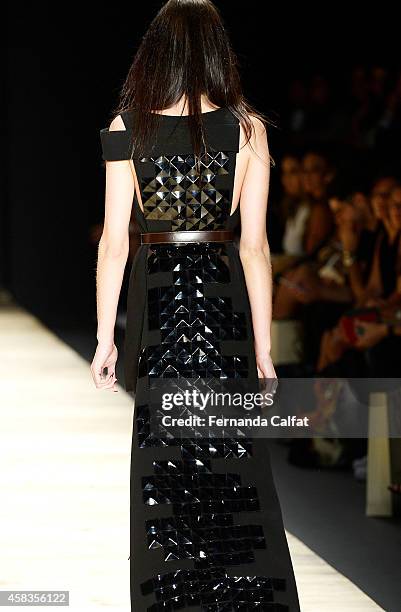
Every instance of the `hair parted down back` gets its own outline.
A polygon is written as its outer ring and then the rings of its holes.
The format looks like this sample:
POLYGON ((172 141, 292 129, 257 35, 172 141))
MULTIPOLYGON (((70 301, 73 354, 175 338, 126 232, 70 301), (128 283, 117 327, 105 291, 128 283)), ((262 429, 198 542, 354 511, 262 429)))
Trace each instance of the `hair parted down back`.
POLYGON ((157 129, 161 111, 177 103, 184 97, 188 103, 188 121, 194 153, 197 158, 204 152, 207 146, 201 111, 201 95, 205 96, 214 106, 229 108, 242 124, 248 142, 251 137, 253 128, 249 115, 256 116, 266 125, 267 119, 253 108, 243 95, 236 56, 231 47, 229 39, 218 10, 210 0, 169 0, 154 18, 142 39, 122 88, 116 114, 135 109, 133 117, 133 156, 142 157, 147 142, 151 142, 157 129))

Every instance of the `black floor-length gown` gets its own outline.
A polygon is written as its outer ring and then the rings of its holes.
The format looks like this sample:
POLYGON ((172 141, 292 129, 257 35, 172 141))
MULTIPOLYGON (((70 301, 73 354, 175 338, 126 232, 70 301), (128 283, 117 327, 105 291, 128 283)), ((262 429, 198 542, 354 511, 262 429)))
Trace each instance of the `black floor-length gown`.
MULTIPOLYGON (((136 612, 181 610, 219 612, 260 610, 272 612, 299 612, 298 597, 279 504, 271 472, 267 442, 263 439, 175 439, 167 444, 150 431, 147 395, 152 378, 186 379, 209 378, 257 380, 250 306, 238 249, 233 242, 198 242, 145 244, 138 249, 133 262, 129 285, 125 347, 125 381, 127 391, 136 392, 131 461, 131 609, 136 612)), ((156 138, 142 159, 133 159, 140 187, 143 211, 134 199, 134 212, 141 232, 233 229, 238 222, 239 208, 230 215, 237 153, 239 149, 239 121, 228 108, 223 108, 203 114, 208 146, 199 166, 195 164, 186 117, 162 115, 156 138)), ((132 112, 125 111, 122 115, 126 130, 117 131, 101 130, 103 159, 110 161, 131 159, 132 112)))

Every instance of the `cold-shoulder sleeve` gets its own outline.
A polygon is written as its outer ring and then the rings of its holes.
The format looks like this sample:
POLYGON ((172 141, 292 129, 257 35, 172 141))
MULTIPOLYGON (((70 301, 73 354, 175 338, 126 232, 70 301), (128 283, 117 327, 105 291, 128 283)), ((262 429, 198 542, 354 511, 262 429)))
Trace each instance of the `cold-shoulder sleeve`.
POLYGON ((107 127, 100 130, 100 135, 102 150, 102 159, 105 161, 110 161, 127 160, 131 158, 131 152, 132 144, 130 136, 131 132, 128 127, 125 121, 126 129, 124 130, 111 130, 107 127))

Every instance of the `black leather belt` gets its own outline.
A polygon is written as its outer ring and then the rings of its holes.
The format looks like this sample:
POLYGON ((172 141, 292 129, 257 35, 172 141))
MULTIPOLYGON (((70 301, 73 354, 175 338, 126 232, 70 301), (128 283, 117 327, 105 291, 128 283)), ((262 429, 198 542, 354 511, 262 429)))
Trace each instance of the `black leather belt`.
POLYGON ((173 243, 196 242, 214 242, 233 241, 235 238, 233 230, 202 230, 200 231, 175 231, 157 232, 141 233, 141 244, 158 243, 173 243))

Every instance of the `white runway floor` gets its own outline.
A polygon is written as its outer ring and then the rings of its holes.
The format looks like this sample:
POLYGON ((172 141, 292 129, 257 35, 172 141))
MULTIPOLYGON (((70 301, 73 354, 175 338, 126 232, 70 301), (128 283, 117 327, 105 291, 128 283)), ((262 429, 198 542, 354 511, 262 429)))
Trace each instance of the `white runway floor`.
MULTIPOLYGON (((5 303, 0 310, 0 590, 70 590, 70 610, 80 611, 104 609, 129 612, 129 478, 131 433, 133 408, 131 398, 120 388, 118 393, 96 390, 92 382, 88 363, 23 310, 5 303)), ((295 538, 288 534, 303 612, 361 612, 383 610, 354 585, 295 538)), ((9 606, 0 609, 21 609, 9 606)), ((60 609, 53 606, 47 610, 60 609)))

